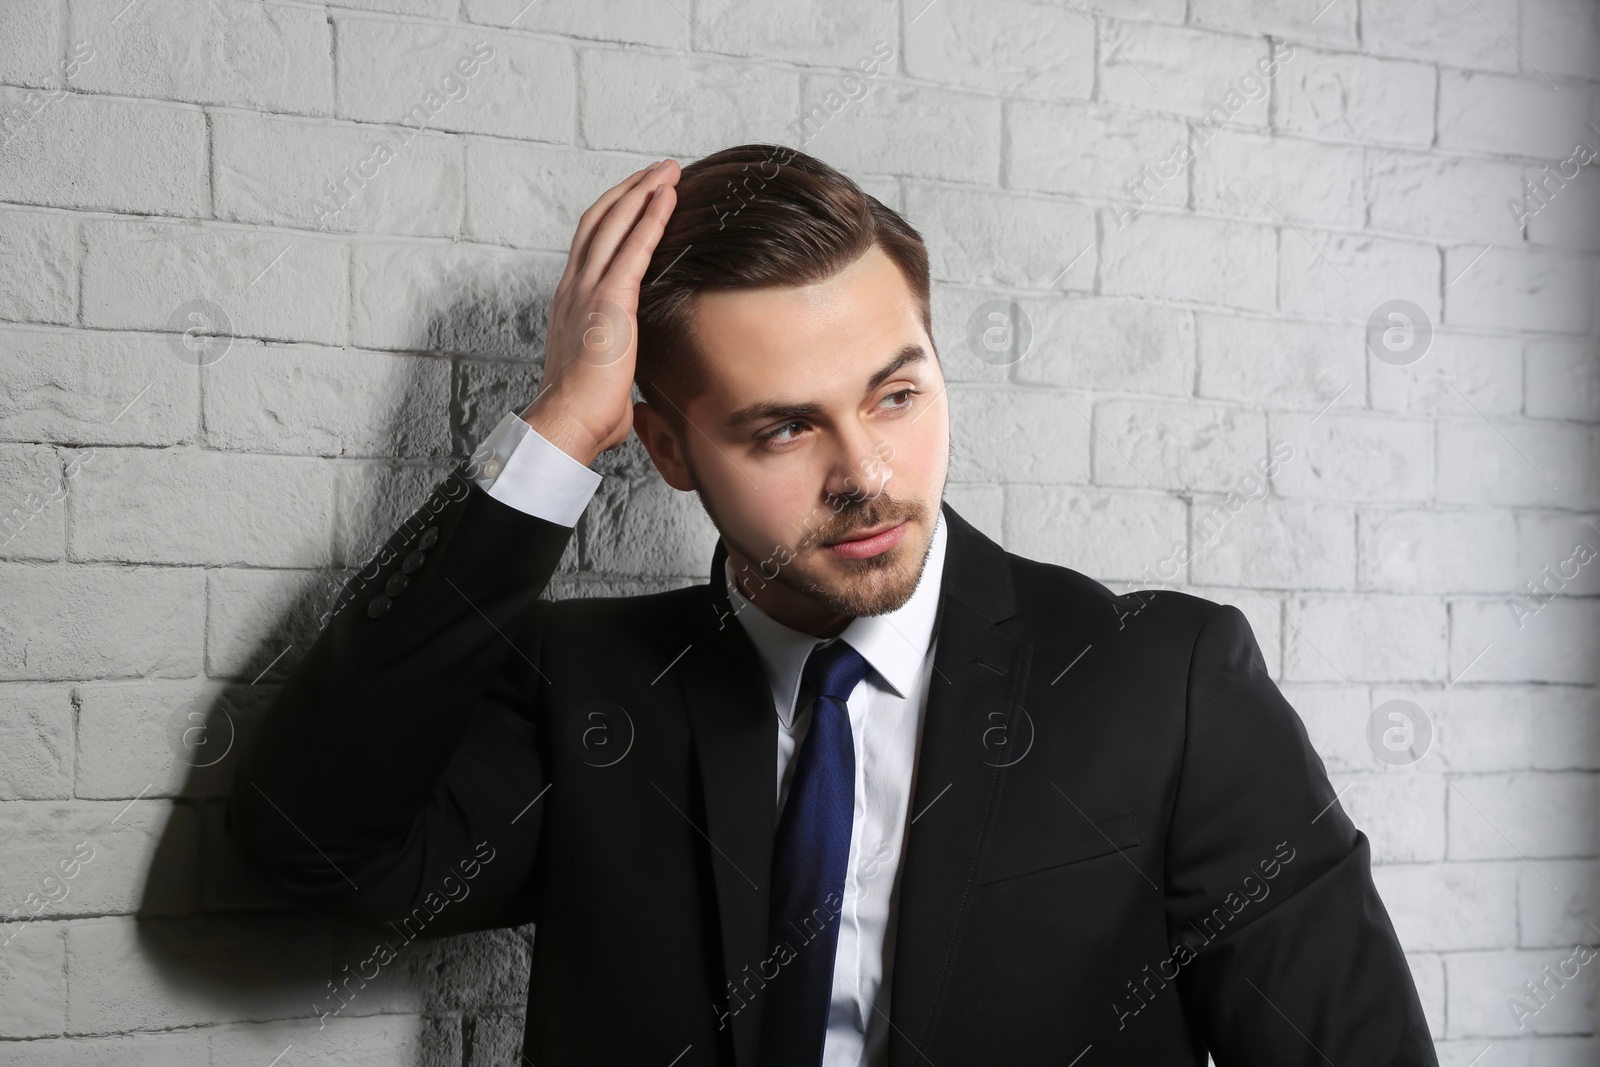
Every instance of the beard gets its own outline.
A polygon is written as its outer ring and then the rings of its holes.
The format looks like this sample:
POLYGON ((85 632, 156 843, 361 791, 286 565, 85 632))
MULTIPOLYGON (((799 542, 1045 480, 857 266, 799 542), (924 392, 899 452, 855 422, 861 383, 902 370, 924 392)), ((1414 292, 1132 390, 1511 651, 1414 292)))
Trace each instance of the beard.
MULTIPOLYGON (((787 549, 790 559, 771 576, 758 567, 761 580, 775 582, 836 613, 853 617, 886 614, 903 606, 916 591, 931 551, 938 506, 892 497, 885 491, 869 499, 845 502, 837 512, 825 506, 787 549), (860 531, 904 521, 910 524, 905 537, 891 549, 863 559, 850 559, 833 554, 825 544, 849 538, 860 531), (919 532, 926 538, 920 548, 912 542, 919 532)), ((703 490, 695 489, 703 507, 725 541, 749 562, 782 559, 770 550, 752 550, 729 536, 728 527, 721 521, 703 490)), ((735 575, 740 592, 753 600, 752 575, 735 575)))

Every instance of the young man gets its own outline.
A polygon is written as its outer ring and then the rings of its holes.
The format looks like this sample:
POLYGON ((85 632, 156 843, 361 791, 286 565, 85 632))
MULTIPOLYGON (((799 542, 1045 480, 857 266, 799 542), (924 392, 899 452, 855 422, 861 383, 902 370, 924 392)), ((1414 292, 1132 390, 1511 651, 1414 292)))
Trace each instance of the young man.
POLYGON ((508 417, 347 587, 348 599, 280 693, 234 786, 229 832, 262 875, 311 906, 388 921, 407 938, 537 922, 523 1052, 530 1064, 894 1065, 1054 1064, 1271 1065, 1437 1063, 1406 962, 1370 876, 1368 842, 1343 813, 1298 718, 1271 681, 1239 611, 1171 591, 1117 597, 1087 576, 1006 553, 942 502, 949 450, 948 397, 931 331, 926 250, 906 221, 817 159, 774 146, 747 144, 679 168, 671 159, 628 177, 583 214, 551 310, 543 385, 528 410, 508 417), (587 466, 633 430, 672 487, 696 491, 720 534, 708 584, 650 596, 550 602, 540 598, 599 479, 587 466))

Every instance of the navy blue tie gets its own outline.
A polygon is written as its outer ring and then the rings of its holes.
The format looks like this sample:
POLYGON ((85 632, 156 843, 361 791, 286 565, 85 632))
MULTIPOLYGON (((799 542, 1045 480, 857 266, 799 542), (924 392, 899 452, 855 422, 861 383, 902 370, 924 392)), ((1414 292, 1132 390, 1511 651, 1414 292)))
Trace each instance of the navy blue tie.
POLYGON ((818 1067, 823 1053, 853 820, 855 789, 855 754, 846 700, 869 669, 860 654, 842 639, 812 649, 802 676, 814 697, 812 720, 796 758, 796 767, 775 834, 768 947, 780 970, 766 987, 759 1060, 763 1067, 818 1067))

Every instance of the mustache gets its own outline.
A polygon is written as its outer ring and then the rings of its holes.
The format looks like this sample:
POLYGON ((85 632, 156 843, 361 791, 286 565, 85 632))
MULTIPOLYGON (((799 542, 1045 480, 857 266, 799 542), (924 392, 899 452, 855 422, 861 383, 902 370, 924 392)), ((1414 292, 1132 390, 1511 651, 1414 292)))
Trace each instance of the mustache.
POLYGON ((924 510, 919 502, 891 498, 885 493, 880 493, 873 498, 843 507, 826 522, 807 530, 796 547, 798 553, 826 543, 853 538, 866 530, 922 517, 924 510))

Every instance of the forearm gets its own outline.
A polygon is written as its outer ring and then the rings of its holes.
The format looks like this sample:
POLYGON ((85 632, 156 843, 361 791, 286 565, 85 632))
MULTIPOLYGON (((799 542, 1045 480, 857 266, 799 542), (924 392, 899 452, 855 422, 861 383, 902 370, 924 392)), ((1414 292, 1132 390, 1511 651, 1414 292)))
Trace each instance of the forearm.
POLYGON ((269 708, 234 784, 229 813, 229 832, 252 864, 294 893, 334 901, 359 892, 399 862, 491 685, 536 686, 536 648, 526 647, 537 602, 574 531, 498 502, 456 471, 350 582, 338 610, 269 708), (404 575, 406 588, 394 596, 386 591, 395 575, 404 575))

